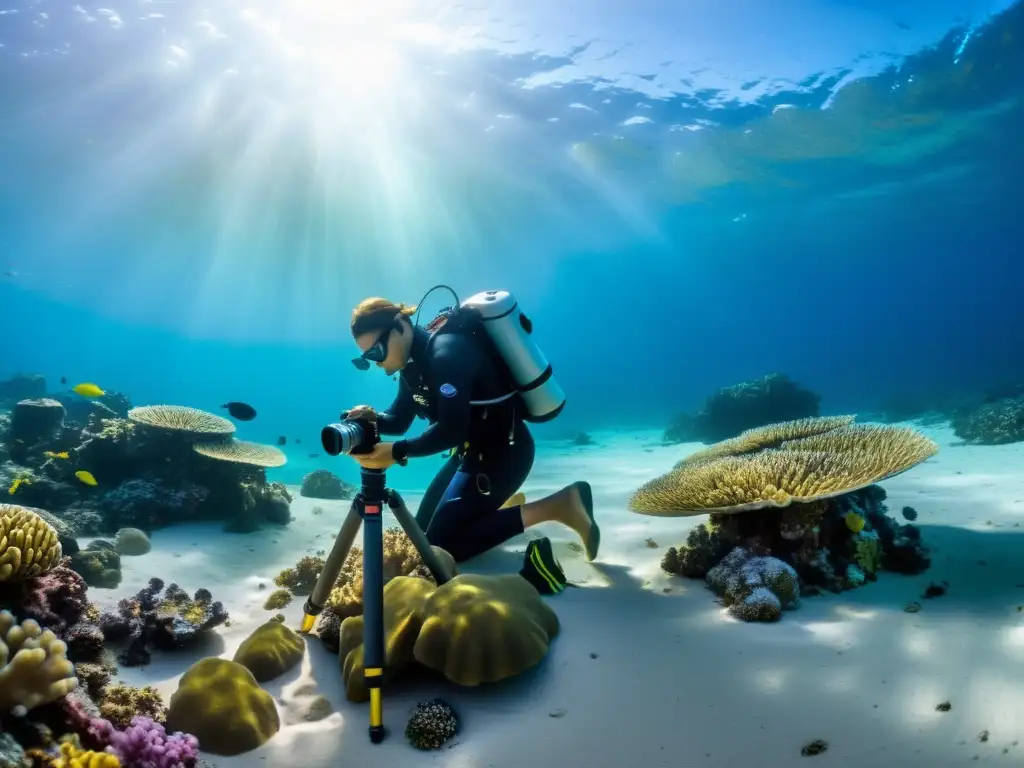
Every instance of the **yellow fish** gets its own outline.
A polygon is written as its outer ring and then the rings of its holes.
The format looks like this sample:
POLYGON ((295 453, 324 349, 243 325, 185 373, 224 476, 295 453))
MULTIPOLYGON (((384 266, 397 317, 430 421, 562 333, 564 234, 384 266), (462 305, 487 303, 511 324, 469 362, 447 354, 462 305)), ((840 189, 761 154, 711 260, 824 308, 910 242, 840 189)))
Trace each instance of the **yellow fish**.
POLYGON ((80 383, 72 388, 72 391, 84 397, 92 398, 102 396, 106 393, 94 383, 80 383))
POLYGON ((79 470, 74 473, 75 477, 84 484, 90 486, 95 486, 98 484, 96 479, 90 472, 83 470, 79 470))
POLYGON ((51 459, 69 459, 69 454, 67 451, 59 452, 45 451, 44 456, 51 459))
POLYGON ((844 516, 845 523, 849 530, 855 533, 859 533, 865 526, 865 519, 860 515, 851 511, 844 516))

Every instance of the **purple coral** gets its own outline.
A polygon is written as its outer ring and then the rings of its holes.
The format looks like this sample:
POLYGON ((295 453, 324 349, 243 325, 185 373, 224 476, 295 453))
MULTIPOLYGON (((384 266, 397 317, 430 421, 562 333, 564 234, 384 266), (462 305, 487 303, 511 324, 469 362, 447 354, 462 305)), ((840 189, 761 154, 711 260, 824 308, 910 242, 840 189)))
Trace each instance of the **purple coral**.
POLYGON ((24 615, 38 621, 41 625, 60 635, 70 626, 78 623, 84 614, 88 604, 86 583, 78 573, 67 566, 67 558, 61 564, 45 575, 29 579, 25 586, 26 592, 22 608, 24 615))
POLYGON ((130 765, 134 768, 191 768, 196 765, 199 755, 199 743, 195 736, 177 732, 168 735, 164 727, 146 716, 137 716, 132 719, 130 726, 124 731, 112 730, 107 751, 117 756, 123 765, 130 765))

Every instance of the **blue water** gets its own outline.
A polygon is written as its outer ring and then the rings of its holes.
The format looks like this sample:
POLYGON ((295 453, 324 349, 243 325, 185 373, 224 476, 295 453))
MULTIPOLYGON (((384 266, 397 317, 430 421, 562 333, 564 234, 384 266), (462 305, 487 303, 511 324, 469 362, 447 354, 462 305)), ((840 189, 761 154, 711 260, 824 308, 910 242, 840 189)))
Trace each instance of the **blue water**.
MULTIPOLYGON (((0 0, 0 298, 7 326, 0 378, 20 371, 94 382, 128 394, 136 404, 176 403, 214 410, 227 399, 246 400, 261 412, 237 434, 250 439, 302 438, 280 476, 293 481, 310 468, 320 426, 357 401, 386 406, 395 384, 351 369, 350 309, 368 294, 413 303, 434 283, 448 283, 463 296, 491 287, 512 290, 535 323, 536 333, 570 399, 564 417, 537 432, 552 437, 607 426, 661 425, 723 386, 779 370, 822 395, 823 412, 863 411, 894 395, 972 392, 1024 378, 1020 197, 1024 8, 1001 0, 846 3, 839 0, 435 3, 313 4, 150 2, 71 3, 52 0, 0 0)), ((347 476, 351 462, 317 460, 347 476)))

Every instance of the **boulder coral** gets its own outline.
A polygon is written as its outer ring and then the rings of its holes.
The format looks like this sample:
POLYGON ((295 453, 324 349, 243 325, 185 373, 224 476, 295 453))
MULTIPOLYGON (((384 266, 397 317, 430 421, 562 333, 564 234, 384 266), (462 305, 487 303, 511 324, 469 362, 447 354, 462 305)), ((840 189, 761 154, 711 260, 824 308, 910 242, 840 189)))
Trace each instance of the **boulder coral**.
POLYGON ((267 682, 285 673, 301 662, 305 651, 305 641, 301 636, 281 622, 271 620, 258 627, 240 646, 232 659, 248 669, 258 682, 267 682))
POLYGON ((167 718, 167 727, 194 735, 203 751, 222 756, 234 756, 256 749, 276 734, 280 727, 280 718, 272 696, 260 688, 253 674, 243 666, 233 661, 216 658, 205 658, 192 665, 181 678, 177 689, 170 700, 167 718))

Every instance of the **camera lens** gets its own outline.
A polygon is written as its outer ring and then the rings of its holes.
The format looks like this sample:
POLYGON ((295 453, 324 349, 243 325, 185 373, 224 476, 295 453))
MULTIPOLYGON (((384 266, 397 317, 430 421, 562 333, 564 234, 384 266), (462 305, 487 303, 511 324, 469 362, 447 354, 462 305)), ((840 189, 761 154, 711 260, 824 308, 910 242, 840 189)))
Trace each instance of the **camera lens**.
POLYGON ((332 423, 323 428, 321 434, 321 441, 324 451, 331 456, 336 456, 343 453, 347 455, 363 442, 363 429, 361 425, 355 422, 346 421, 341 423, 332 423))

